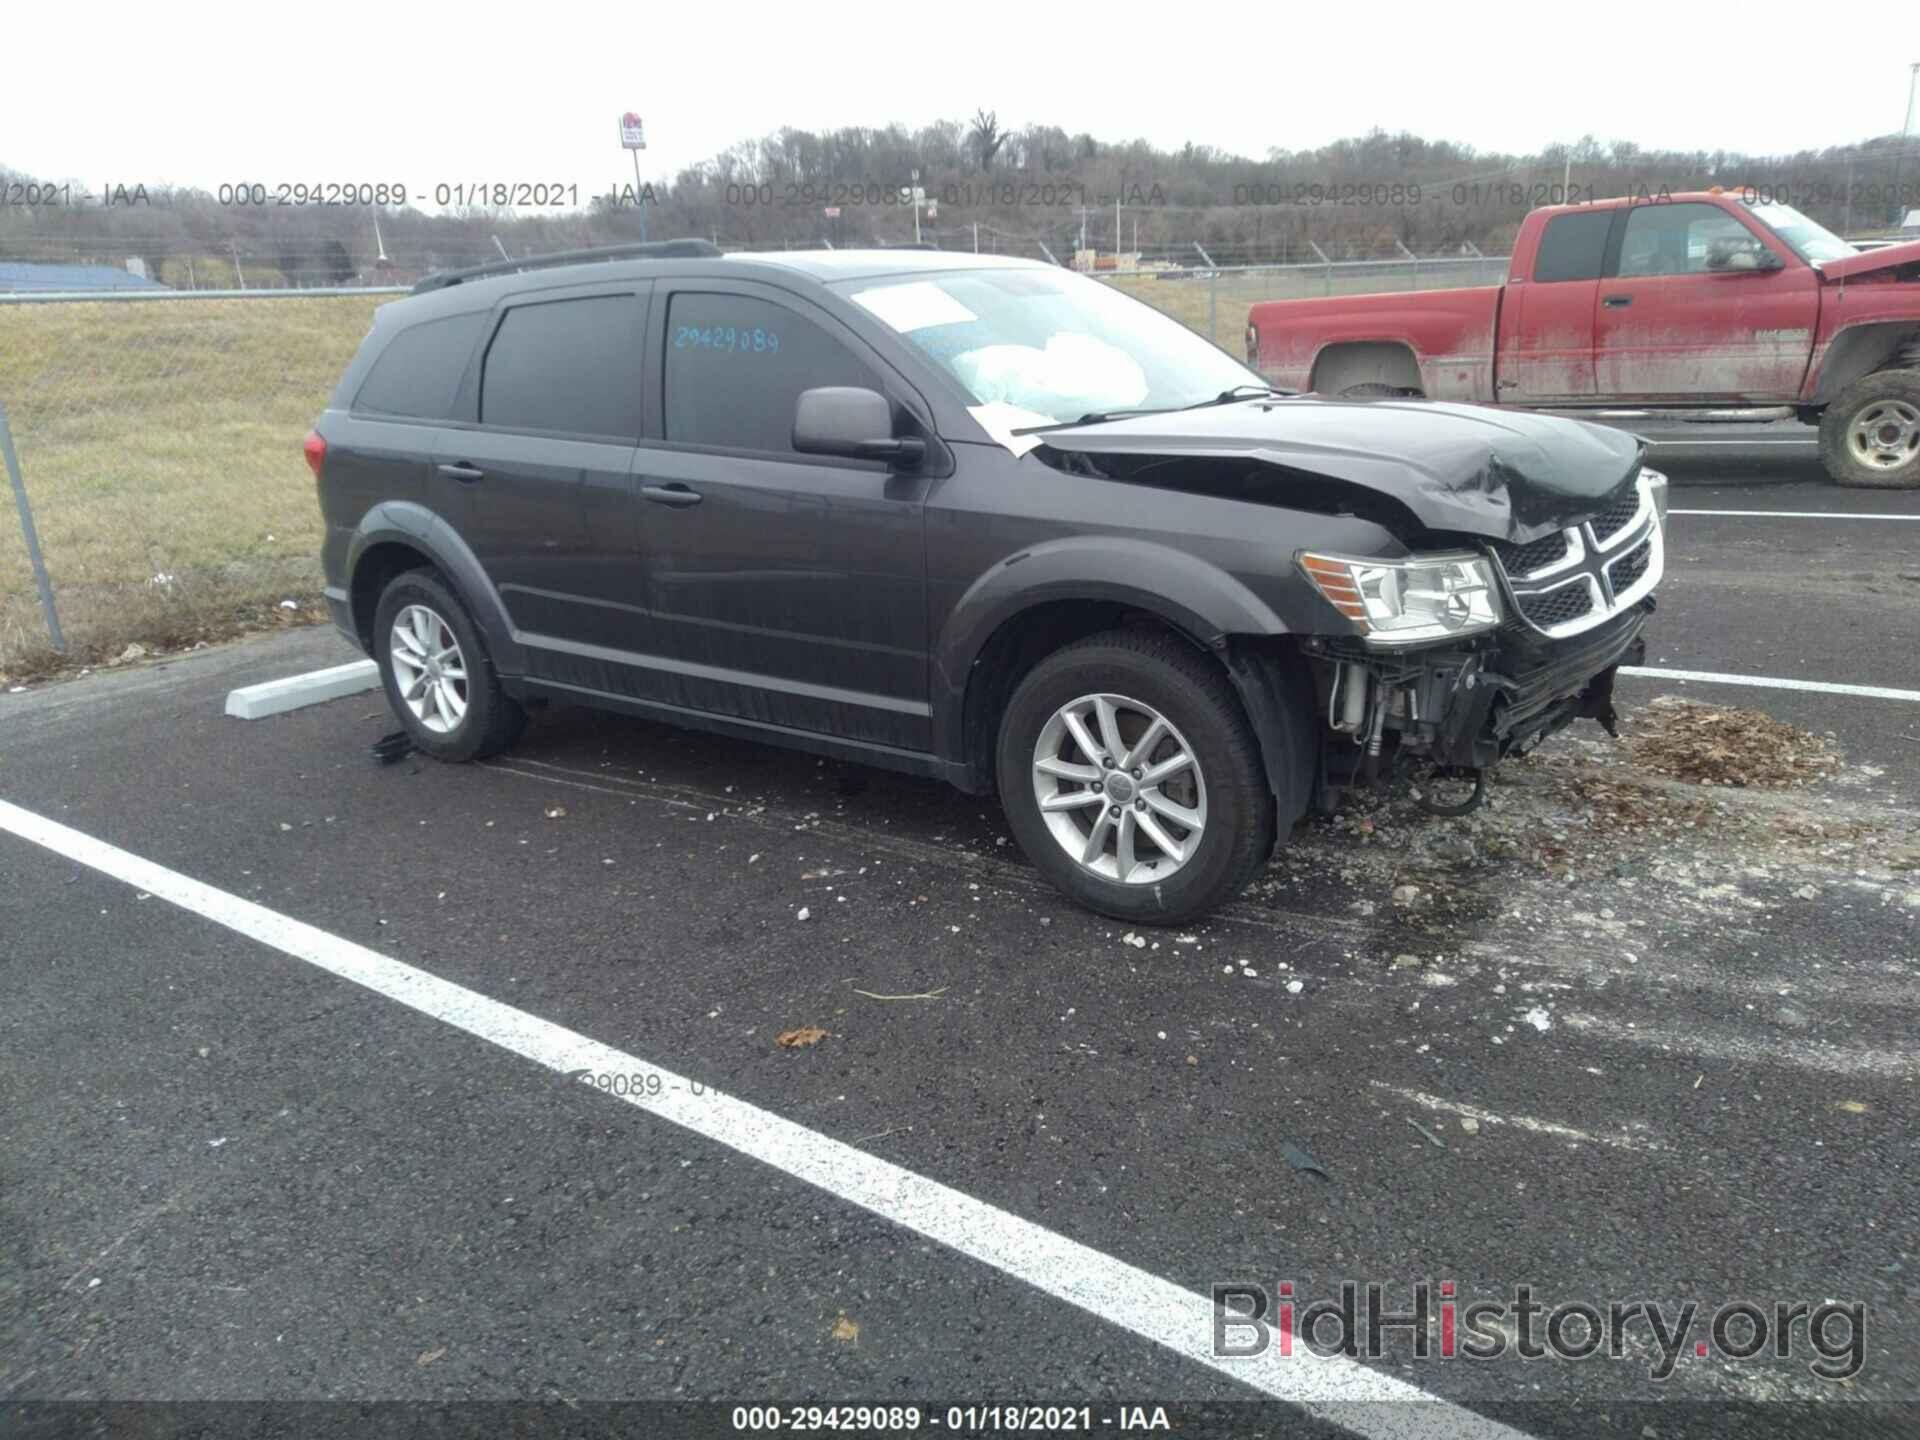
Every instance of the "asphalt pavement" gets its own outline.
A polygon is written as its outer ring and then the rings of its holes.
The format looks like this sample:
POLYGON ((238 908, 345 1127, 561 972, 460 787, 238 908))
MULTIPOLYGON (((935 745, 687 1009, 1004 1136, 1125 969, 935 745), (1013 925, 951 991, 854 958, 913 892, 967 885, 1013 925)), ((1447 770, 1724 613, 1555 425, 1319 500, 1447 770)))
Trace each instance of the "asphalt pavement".
MULTIPOLYGON (((1496 1422, 1533 1435, 1908 1434, 1920 1423, 1914 1013, 1920 1002, 1920 869, 1906 824, 1920 785, 1920 700, 1776 684, 1920 692, 1920 495, 1837 491, 1805 459, 1743 454, 1658 459, 1675 477, 1672 558, 1644 674, 1621 682, 1630 704, 1673 694, 1756 708, 1831 738, 1845 764, 1830 781, 1779 796, 1720 795, 1626 838, 1566 795, 1604 738, 1556 740, 1559 760, 1520 768, 1499 813, 1552 852, 1503 857, 1503 833, 1379 811, 1303 830, 1247 898, 1191 931, 1133 931, 1073 908, 1024 865, 994 805, 922 781, 579 710, 546 713, 511 754, 477 767, 373 763, 367 747, 394 726, 375 693, 248 724, 221 715, 227 689, 353 658, 329 632, 298 632, 0 697, 0 797, 30 818, 1 823, 0 1421, 17 1433, 67 1434, 128 1419, 107 1402, 181 1402, 167 1433, 209 1433, 205 1402, 275 1401, 243 1433, 369 1432, 368 1402, 527 1402, 556 1434, 634 1418, 603 1401, 923 1405, 920 1429, 1029 1430, 979 1406, 1089 1406, 1090 1429, 1165 1416, 1185 1433, 1453 1435, 1496 1422), (1431 1282, 1430 1354, 1393 1330, 1380 1358, 1219 1357, 1202 1302, 1224 1284, 1305 1305, 1375 1281, 1401 1311, 1431 1282), (1557 1304, 1698 1306, 1680 1343, 1632 1328, 1617 1358, 1442 1357, 1442 1285, 1450 1302, 1499 1301, 1509 1341, 1517 1287, 1557 1304), (1735 1358, 1747 1319, 1711 1336, 1708 1316, 1733 1302, 1806 1308, 1790 1353, 1735 1358), (1826 1304, 1832 1356, 1812 1347, 1804 1317, 1826 1304), (1474 852, 1444 872, 1428 863, 1460 834, 1474 852), (1677 680, 1658 671, 1742 675, 1764 686, 1677 680)), ((732 1412, 653 1410, 653 1429, 733 1428, 732 1412)), ((476 1411, 472 1433, 500 1433, 506 1411, 476 1411)))

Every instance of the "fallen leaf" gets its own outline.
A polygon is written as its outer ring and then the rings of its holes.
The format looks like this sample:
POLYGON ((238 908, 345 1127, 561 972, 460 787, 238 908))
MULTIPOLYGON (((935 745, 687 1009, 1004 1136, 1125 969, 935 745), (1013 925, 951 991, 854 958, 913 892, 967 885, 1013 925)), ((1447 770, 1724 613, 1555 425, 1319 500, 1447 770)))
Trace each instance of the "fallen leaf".
POLYGON ((556 805, 547 808, 545 811, 546 818, 551 819, 564 818, 568 812, 564 806, 556 805))
POLYGON ((817 1026, 806 1026, 783 1032, 776 1037, 776 1044, 783 1048, 795 1048, 811 1046, 826 1038, 829 1032, 817 1026))
POLYGON ((1863 1114, 1868 1112, 1869 1107, 1861 1102, 1850 1100, 1844 1100, 1836 1103, 1835 1108, 1851 1114, 1863 1114))
POLYGON ((416 1365, 421 1368, 433 1363, 444 1356, 447 1352, 447 1347, 443 1346, 432 1350, 424 1352, 417 1358, 416 1365))
POLYGON ((840 1342, 857 1344, 860 1333, 860 1325, 843 1313, 837 1319, 831 1330, 832 1338, 840 1342))

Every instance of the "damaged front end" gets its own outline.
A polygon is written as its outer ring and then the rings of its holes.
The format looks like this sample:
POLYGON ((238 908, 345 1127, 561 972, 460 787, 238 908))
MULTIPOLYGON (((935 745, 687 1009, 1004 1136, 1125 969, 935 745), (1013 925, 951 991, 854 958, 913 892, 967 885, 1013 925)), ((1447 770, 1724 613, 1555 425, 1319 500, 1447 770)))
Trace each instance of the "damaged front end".
POLYGON ((1316 663, 1318 698, 1334 742, 1323 747, 1322 802, 1329 805, 1340 788, 1417 766, 1474 781, 1473 799, 1441 813, 1465 813, 1483 795, 1482 773, 1504 757, 1526 753, 1574 720, 1591 719, 1617 734, 1613 694, 1618 665, 1638 663, 1644 654, 1643 626, 1664 570, 1665 477, 1645 471, 1600 513, 1527 543, 1493 543, 1482 551, 1424 557, 1398 566, 1303 553, 1298 563, 1322 594, 1365 633, 1356 637, 1303 639, 1302 648, 1316 663))

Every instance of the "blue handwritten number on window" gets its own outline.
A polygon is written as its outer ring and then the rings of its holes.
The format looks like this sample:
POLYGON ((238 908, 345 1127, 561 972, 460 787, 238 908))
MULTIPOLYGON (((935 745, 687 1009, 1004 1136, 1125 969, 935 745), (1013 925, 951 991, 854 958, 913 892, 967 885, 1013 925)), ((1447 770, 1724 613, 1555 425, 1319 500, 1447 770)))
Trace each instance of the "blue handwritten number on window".
POLYGON ((779 333, 760 327, 745 329, 732 326, 717 326, 703 327, 680 325, 675 328, 673 344, 676 349, 696 348, 738 354, 778 355, 781 343, 779 333))

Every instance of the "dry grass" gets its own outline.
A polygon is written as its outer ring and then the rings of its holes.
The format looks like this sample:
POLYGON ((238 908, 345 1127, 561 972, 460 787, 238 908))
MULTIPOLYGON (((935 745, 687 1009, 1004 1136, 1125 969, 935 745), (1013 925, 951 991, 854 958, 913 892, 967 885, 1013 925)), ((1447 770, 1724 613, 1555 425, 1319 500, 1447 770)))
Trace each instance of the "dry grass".
MULTIPOLYGON (((387 296, 0 306, 0 383, 69 646, 69 662, 98 659, 134 642, 166 647, 227 634, 260 620, 290 596, 308 606, 318 591, 319 514, 300 442, 387 296)), ((0 518, 0 672, 27 675, 54 665, 10 498, 0 518)))

